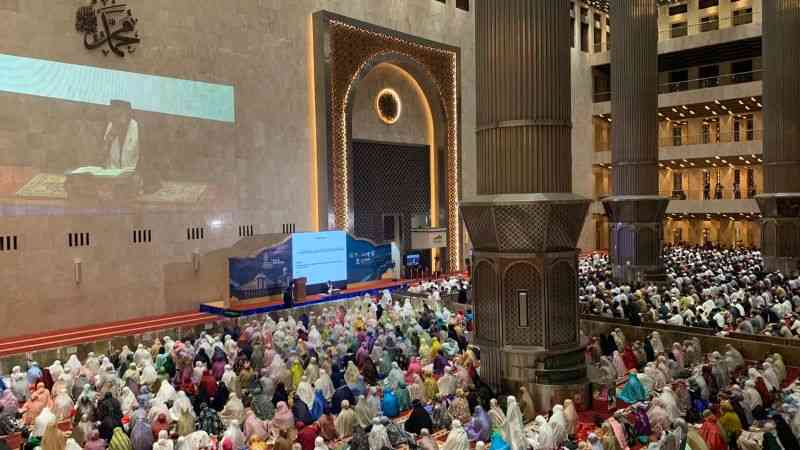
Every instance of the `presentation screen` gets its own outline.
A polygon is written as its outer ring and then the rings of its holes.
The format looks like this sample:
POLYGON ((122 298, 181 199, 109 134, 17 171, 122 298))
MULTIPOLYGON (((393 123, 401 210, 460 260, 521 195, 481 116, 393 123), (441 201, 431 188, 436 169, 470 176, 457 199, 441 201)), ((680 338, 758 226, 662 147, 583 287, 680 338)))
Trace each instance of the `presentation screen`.
POLYGON ((300 233, 292 235, 292 257, 293 277, 296 279, 306 277, 308 285, 321 284, 331 281, 342 281, 348 279, 347 266, 347 234, 343 231, 328 231, 316 233, 300 233))

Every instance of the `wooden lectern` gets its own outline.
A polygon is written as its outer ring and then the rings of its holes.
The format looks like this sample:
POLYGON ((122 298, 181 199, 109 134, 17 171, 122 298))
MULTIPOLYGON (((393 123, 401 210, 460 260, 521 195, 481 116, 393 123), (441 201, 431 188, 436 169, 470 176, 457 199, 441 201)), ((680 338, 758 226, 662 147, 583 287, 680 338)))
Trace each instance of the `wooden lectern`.
POLYGON ((299 278, 294 280, 294 302, 303 302, 306 298, 306 293, 307 277, 302 277, 304 278, 299 278))

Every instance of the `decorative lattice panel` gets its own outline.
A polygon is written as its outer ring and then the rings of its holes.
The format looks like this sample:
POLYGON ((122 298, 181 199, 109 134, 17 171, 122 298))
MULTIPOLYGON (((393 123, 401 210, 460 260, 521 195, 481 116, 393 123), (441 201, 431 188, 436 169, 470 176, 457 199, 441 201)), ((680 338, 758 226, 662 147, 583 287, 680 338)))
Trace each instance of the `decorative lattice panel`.
POLYGON ((561 205, 552 208, 550 220, 548 228, 548 249, 557 250, 571 249, 575 247, 578 238, 585 222, 586 208, 583 204, 570 205, 572 206, 561 205))
POLYGON ((477 206, 471 207, 464 207, 463 210, 464 219, 467 226, 470 238, 473 244, 474 248, 479 249, 495 250, 497 247, 497 243, 494 226, 494 214, 492 208, 477 206))
POLYGON ((349 189, 349 179, 353 174, 349 163, 347 118, 353 83, 365 75, 376 60, 393 62, 393 58, 411 62, 422 70, 438 91, 446 122, 447 161, 446 172, 448 223, 448 264, 450 271, 460 267, 460 222, 458 206, 459 198, 458 180, 459 172, 459 101, 457 93, 459 89, 459 66, 457 49, 435 44, 413 41, 398 33, 361 23, 344 17, 327 14, 325 18, 328 40, 325 45, 329 51, 327 58, 330 63, 328 101, 329 167, 333 194, 331 199, 336 228, 348 229, 351 225, 348 214, 352 205, 349 189))
POLYGON ((496 208, 496 222, 499 247, 506 249, 513 248, 518 250, 541 251, 544 245, 546 217, 549 208, 544 204, 531 204, 522 206, 501 206, 496 208))
POLYGON ((430 213, 430 171, 429 148, 424 146, 407 145, 359 141, 354 141, 352 147, 354 233, 360 237, 364 237, 380 242, 384 240, 382 214, 401 214, 402 241, 410 244, 411 216, 430 213))
POLYGON ((499 331, 500 307, 497 296, 497 278, 494 266, 488 261, 485 260, 477 262, 473 272, 473 281, 476 328, 477 335, 479 339, 496 343, 499 341, 499 331))
POLYGON ((541 279, 539 273, 530 263, 516 263, 506 270, 503 284, 505 312, 504 320, 505 344, 539 346, 544 344, 544 335, 541 323, 541 319, 543 311, 541 297, 541 279), (527 291, 527 300, 525 309, 527 310, 526 327, 520 327, 521 306, 518 297, 519 290, 527 291))
POLYGON ((549 342, 551 346, 557 346, 577 344, 577 289, 575 269, 566 261, 561 261, 550 268, 548 284, 548 307, 549 311, 547 324, 548 326, 549 342))

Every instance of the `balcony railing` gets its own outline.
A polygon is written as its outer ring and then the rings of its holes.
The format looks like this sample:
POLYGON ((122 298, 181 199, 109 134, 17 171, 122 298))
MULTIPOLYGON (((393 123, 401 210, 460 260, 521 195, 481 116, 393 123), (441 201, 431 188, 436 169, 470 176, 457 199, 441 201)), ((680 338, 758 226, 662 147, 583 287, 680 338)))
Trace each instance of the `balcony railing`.
POLYGON ((659 40, 665 40, 682 37, 692 34, 697 34, 729 27, 743 25, 755 22, 760 22, 761 15, 759 11, 748 13, 742 13, 720 18, 715 17, 705 21, 700 20, 691 24, 683 24, 679 26, 670 26, 659 30, 659 40))
POLYGON ((738 142, 759 141, 763 139, 763 130, 741 130, 737 132, 730 132, 718 133, 713 130, 707 133, 673 136, 665 136, 659 138, 659 147, 681 146, 726 143, 738 142))
POLYGON ((726 188, 716 189, 713 185, 708 189, 697 189, 681 190, 661 191, 659 195, 676 200, 712 201, 719 200, 732 200, 753 199, 758 193, 758 189, 744 186, 737 188, 726 188))
MULTIPOLYGON (((708 192, 704 189, 697 189, 673 191, 660 191, 659 195, 675 200, 715 201, 718 200, 741 200, 754 198, 759 192, 757 189, 753 188, 742 187, 738 189, 725 189, 717 190, 712 187, 708 192)), ((609 192, 598 192, 594 197, 598 202, 613 194, 609 192)))
MULTIPOLYGON (((718 133, 714 130, 707 133, 676 136, 664 136, 659 138, 659 148, 664 147, 696 145, 724 143, 758 141, 763 140, 763 130, 741 130, 738 132, 730 132, 718 133)), ((605 152, 611 150, 610 141, 603 140, 595 142, 595 152, 605 152)))
POLYGON ((659 93, 669 93, 690 90, 709 88, 755 81, 760 81, 762 78, 762 69, 750 71, 726 74, 710 77, 700 78, 689 80, 670 82, 659 84, 659 93))
MULTIPOLYGON (((745 72, 741 72, 688 80, 663 83, 659 84, 659 93, 661 94, 700 89, 757 81, 762 80, 762 69, 745 72)), ((607 91, 594 93, 593 98, 595 103, 609 101, 611 100, 611 92, 607 91)))

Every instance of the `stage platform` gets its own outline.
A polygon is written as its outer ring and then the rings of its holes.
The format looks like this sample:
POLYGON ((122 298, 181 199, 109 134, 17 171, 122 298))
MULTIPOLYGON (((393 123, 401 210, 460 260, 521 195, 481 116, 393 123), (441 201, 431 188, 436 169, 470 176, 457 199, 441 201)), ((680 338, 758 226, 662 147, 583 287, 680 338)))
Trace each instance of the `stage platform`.
MULTIPOLYGON (((308 296, 305 300, 293 303, 293 307, 300 307, 349 299, 367 294, 377 297, 382 295, 382 291, 387 289, 393 292, 405 289, 409 286, 424 281, 416 278, 416 280, 381 280, 365 283, 360 283, 356 286, 338 292, 332 295, 316 295, 308 296)), ((262 314, 285 309, 283 301, 278 299, 263 301, 245 301, 227 308, 222 301, 205 303, 200 306, 200 312, 230 318, 262 314)))

